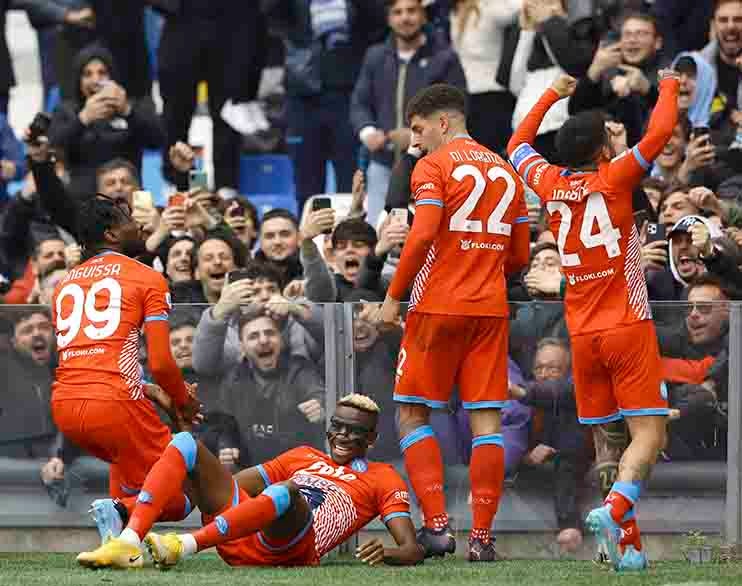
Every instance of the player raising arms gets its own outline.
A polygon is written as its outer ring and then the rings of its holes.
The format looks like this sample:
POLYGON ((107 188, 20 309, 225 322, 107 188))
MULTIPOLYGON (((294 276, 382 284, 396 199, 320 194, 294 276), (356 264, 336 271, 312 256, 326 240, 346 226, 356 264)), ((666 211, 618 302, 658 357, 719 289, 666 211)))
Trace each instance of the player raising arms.
POLYGON ((454 87, 438 83, 419 92, 407 105, 407 118, 412 131, 412 144, 428 154, 416 163, 410 184, 416 206, 415 219, 398 267, 377 319, 391 324, 399 317, 400 300, 414 280, 405 332, 400 350, 394 398, 399 404, 400 443, 409 479, 423 510, 425 525, 417 535, 428 556, 455 552, 456 545, 448 524, 443 488, 444 473, 440 447, 429 424, 431 408, 445 408, 454 385, 458 384, 464 407, 469 410, 473 436, 470 469, 473 520, 468 556, 471 561, 493 561, 497 558, 490 530, 500 499, 504 477, 504 455, 499 412, 508 398, 508 309, 505 274, 527 266, 529 253, 529 227, 522 183, 506 161, 471 138, 466 131, 465 95, 454 87))
POLYGON ((141 544, 126 537, 132 527, 140 534, 148 531, 166 503, 174 497, 185 479, 190 478, 195 503, 202 513, 204 528, 189 534, 146 535, 145 542, 156 564, 163 568, 175 565, 185 557, 214 546, 224 561, 231 565, 262 566, 317 566, 321 557, 349 538, 378 516, 382 518, 398 547, 385 548, 379 539, 375 539, 358 547, 357 557, 369 564, 411 565, 423 560, 423 552, 417 542, 409 511, 409 496, 404 481, 391 465, 367 461, 366 455, 376 439, 379 408, 369 397, 353 393, 338 401, 327 435, 330 448, 329 455, 307 446, 295 448, 264 464, 242 471, 233 478, 220 461, 188 432, 177 433, 149 474, 141 491, 150 498, 138 502, 127 528, 118 539, 112 539, 94 551, 80 554, 79 563, 92 567, 138 567, 142 565, 141 544))
POLYGON ((660 357, 641 260, 641 245, 633 217, 632 192, 670 138, 678 117, 679 74, 671 70, 662 70, 660 76, 660 93, 645 136, 635 147, 616 157, 610 144, 601 113, 584 112, 570 118, 557 133, 556 147, 567 168, 551 165, 532 148, 542 118, 554 103, 573 94, 577 82, 566 74, 559 77, 536 104, 509 141, 508 152, 513 166, 545 203, 549 218, 549 227, 556 239, 567 284, 565 299, 565 312, 573 350, 573 374, 580 422, 587 424, 604 424, 625 418, 632 438, 621 459, 617 478, 603 506, 588 513, 586 527, 597 535, 599 543, 606 549, 616 570, 644 569, 647 565, 633 511, 642 486, 664 444, 667 403, 661 388, 660 357))
MULTIPOLYGON (((139 226, 133 219, 126 203, 115 202, 102 197, 95 197, 81 204, 78 215, 78 237, 88 259, 68 273, 55 289, 52 302, 59 361, 56 371, 51 404, 53 418, 60 431, 80 448, 110 464, 110 493, 115 499, 100 499, 93 503, 92 512, 103 540, 118 533, 150 468, 168 445, 171 435, 151 403, 145 398, 139 361, 139 333, 144 325, 150 372, 186 418, 191 419, 198 411, 198 404, 187 388, 170 352, 167 315, 170 309, 168 286, 161 274, 132 258, 144 251, 139 226)), ((163 519, 174 520, 183 519, 190 509, 186 496, 179 492, 164 511, 163 519)))

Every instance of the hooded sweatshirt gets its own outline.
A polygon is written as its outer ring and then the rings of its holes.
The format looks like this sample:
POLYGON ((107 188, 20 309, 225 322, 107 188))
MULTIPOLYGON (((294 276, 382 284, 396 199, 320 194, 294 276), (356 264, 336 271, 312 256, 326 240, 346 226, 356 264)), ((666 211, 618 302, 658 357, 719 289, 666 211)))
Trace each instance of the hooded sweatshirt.
MULTIPOLYGON (((115 115, 108 120, 97 120, 86 126, 80 121, 79 116, 85 105, 86 99, 81 93, 78 81, 76 98, 64 102, 54 111, 48 137, 52 144, 63 149, 71 180, 70 191, 80 197, 88 197, 96 192, 96 168, 115 158, 120 157, 127 160, 140 170, 143 148, 160 148, 165 142, 164 133, 150 98, 135 100, 130 99, 131 110, 128 116, 115 115)), ((84 67, 93 60, 98 60, 106 65, 110 78, 114 77, 115 67, 110 51, 100 46, 92 46, 79 52, 75 65, 77 79, 81 80, 84 67)))
POLYGON ((688 119, 693 127, 704 126, 708 126, 710 118, 712 102, 716 93, 717 80, 715 70, 700 54, 692 52, 681 52, 674 59, 671 67, 674 69, 681 58, 690 57, 696 63, 696 88, 694 97, 688 111, 688 119))

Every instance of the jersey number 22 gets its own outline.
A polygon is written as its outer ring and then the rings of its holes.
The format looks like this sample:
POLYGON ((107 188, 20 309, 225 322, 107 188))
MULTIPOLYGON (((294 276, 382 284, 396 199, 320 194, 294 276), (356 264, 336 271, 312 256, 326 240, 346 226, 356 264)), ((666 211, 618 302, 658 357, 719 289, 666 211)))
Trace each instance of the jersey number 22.
MULTIPOLYGON (((449 230, 454 231, 478 233, 483 232, 483 225, 481 220, 469 219, 470 215, 475 209, 487 186, 487 182, 479 168, 472 165, 461 165, 454 169, 452 176, 456 181, 461 181, 466 177, 472 177, 474 181, 474 188, 464 202, 450 218, 449 230)), ((501 221, 515 195, 516 189, 516 183, 510 174, 503 167, 491 167, 487 173, 487 178, 492 182, 502 178, 505 182, 505 190, 499 202, 488 218, 486 228, 486 233, 510 236, 512 228, 510 224, 501 221)))

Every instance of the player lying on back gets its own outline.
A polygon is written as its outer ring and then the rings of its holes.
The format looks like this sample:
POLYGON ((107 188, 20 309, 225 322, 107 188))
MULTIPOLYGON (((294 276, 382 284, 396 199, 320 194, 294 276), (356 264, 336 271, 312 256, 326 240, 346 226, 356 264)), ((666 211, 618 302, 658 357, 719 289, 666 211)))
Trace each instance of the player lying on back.
MULTIPOLYGON (((144 393, 139 356, 139 338, 142 328, 146 336, 148 361, 153 377, 169 394, 177 408, 190 420, 198 411, 198 403, 190 393, 171 354, 167 316, 170 309, 170 297, 166 281, 161 274, 133 259, 145 249, 139 228, 125 199, 116 203, 108 198, 94 197, 82 204, 78 211, 78 237, 87 259, 68 273, 55 289, 52 300, 53 314, 59 358, 56 370, 51 405, 54 421, 60 431, 83 450, 110 463, 110 493, 115 499, 101 499, 93 503, 92 511, 102 538, 118 534, 127 510, 133 509, 137 494, 149 470, 170 441, 171 434, 144 393)), ((163 520, 180 520, 190 511, 186 496, 181 491, 163 511, 163 520)))
POLYGON ((418 546, 409 510, 409 497, 405 482, 391 465, 367 461, 366 456, 377 437, 378 406, 367 396, 352 394, 340 400, 332 417, 327 435, 330 448, 329 455, 307 446, 292 449, 268 462, 241 472, 233 477, 217 458, 185 431, 177 433, 146 479, 140 498, 124 531, 94 551, 81 553, 77 559, 84 566, 125 568, 142 566, 142 545, 138 537, 147 533, 167 502, 180 491, 185 480, 190 480, 193 503, 201 510, 204 528, 183 535, 149 533, 144 540, 156 564, 163 568, 175 565, 184 558, 213 546, 229 565, 264 566, 317 566, 321 557, 356 533, 377 516, 383 520, 398 547, 385 548, 380 540, 374 539, 358 547, 357 557, 369 564, 411 565, 423 561, 423 550, 418 546))
POLYGON ((644 569, 647 563, 633 509, 642 487, 665 441, 667 402, 662 386, 660 357, 641 260, 641 245, 633 217, 632 192, 671 137, 678 115, 679 74, 671 70, 662 70, 660 76, 660 94, 645 135, 637 145, 617 157, 611 146, 601 113, 586 111, 568 119, 556 136, 557 149, 567 168, 549 164, 532 146, 545 113, 559 100, 571 96, 577 82, 564 74, 547 90, 518 128, 507 146, 512 165, 544 202, 549 216, 549 228, 556 238, 566 282, 565 313, 573 351, 573 374, 579 419, 583 424, 606 424, 625 418, 632 438, 621 459, 617 478, 603 506, 588 513, 585 526, 597 535, 599 544, 605 548, 616 570, 644 569))

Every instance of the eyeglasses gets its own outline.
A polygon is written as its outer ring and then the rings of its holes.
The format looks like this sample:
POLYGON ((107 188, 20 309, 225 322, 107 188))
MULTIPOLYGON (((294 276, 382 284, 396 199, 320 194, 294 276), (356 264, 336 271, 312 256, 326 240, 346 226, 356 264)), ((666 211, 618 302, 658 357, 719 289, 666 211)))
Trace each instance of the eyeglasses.
POLYGON ((329 432, 338 434, 342 433, 350 438, 359 438, 364 437, 373 431, 373 430, 364 426, 349 423, 341 420, 333 416, 330 420, 329 432))
POLYGON ((689 302, 686 309, 686 313, 689 317, 696 309, 700 315, 709 315, 713 310, 714 306, 714 302, 689 302))

